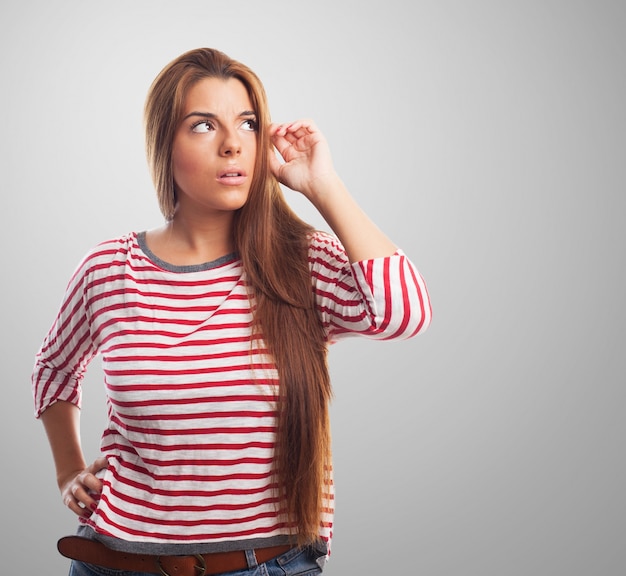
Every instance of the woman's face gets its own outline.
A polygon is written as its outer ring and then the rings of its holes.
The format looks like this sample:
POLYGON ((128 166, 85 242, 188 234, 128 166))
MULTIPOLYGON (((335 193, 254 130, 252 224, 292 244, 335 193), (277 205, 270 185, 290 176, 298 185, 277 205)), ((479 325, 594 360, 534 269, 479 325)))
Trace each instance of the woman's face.
POLYGON ((187 93, 183 111, 183 119, 175 132, 172 155, 173 174, 178 201, 177 212, 191 210, 195 214, 201 212, 208 215, 233 211, 242 207, 247 200, 255 164, 257 143, 257 117, 243 83, 237 79, 205 78, 194 84, 187 93))

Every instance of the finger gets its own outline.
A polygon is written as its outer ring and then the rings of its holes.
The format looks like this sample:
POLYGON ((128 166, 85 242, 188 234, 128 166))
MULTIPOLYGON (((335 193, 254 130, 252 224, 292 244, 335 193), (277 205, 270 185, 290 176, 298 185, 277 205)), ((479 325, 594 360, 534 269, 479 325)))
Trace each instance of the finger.
POLYGON ((103 485, 101 480, 93 474, 89 473, 85 473, 81 479, 82 484, 85 488, 88 493, 95 493, 99 494, 102 490, 103 485))
POLYGON ((84 517, 88 517, 92 514, 93 508, 90 506, 89 508, 82 503, 72 494, 68 493, 64 499, 64 504, 74 513, 78 516, 84 517))
POLYGON ((295 152, 301 153, 310 148, 316 141, 310 139, 314 136, 307 134, 301 134, 299 135, 288 131, 284 134, 277 135, 273 140, 273 143, 279 151, 283 158, 287 159, 287 156, 295 152))
POLYGON ((280 176, 281 168, 282 164, 275 154, 271 154, 269 159, 270 165, 270 170, 274 177, 280 181, 280 176))
POLYGON ((272 137, 272 143, 282 157, 285 158, 287 151, 292 144, 282 135, 277 134, 272 137))
POLYGON ((101 470, 108 468, 108 461, 106 457, 103 456, 96 459, 88 468, 91 473, 95 474, 101 470))
POLYGON ((283 138, 289 142, 297 151, 304 151, 313 147, 324 140, 322 134, 307 123, 302 123, 298 122, 291 125, 286 129, 284 135, 281 134, 283 138))
POLYGON ((96 503, 90 492, 88 484, 86 479, 77 479, 72 485, 70 489, 70 493, 78 504, 88 508, 92 507, 96 503))
POLYGON ((100 479, 96 476, 100 471, 108 468, 108 461, 105 457, 101 457, 97 459, 86 469, 86 473, 83 474, 83 480, 89 488, 99 492, 102 488, 102 483, 100 479))
POLYGON ((284 136, 289 126, 289 123, 282 123, 280 124, 272 124, 270 127, 270 135, 274 137, 275 136, 284 136))
POLYGON ((82 516, 84 513, 84 509, 80 506, 73 496, 73 495, 69 494, 64 497, 64 504, 73 512, 79 516, 82 516))
POLYGON ((309 119, 302 119, 290 123, 285 127, 286 131, 297 135, 298 137, 302 137, 319 131, 313 121, 309 119))
POLYGON ((283 137, 290 145, 296 145, 297 142, 302 139, 303 135, 292 131, 287 130, 289 131, 286 131, 283 137))
POLYGON ((309 120, 300 120, 292 122, 272 125, 273 127, 269 133, 281 136, 289 134, 293 134, 299 137, 305 136, 307 134, 313 133, 317 131, 315 125, 309 120))
POLYGON ((84 510, 95 510, 102 490, 102 481, 89 472, 85 472, 78 475, 71 486, 69 492, 78 506, 82 506, 84 510))
POLYGON ((291 144, 293 144, 300 138, 301 138, 308 133, 301 127, 295 127, 291 124, 287 124, 279 126, 275 133, 275 138, 279 138, 283 139, 287 141, 291 144))
POLYGON ((280 130, 283 125, 284 124, 272 123, 269 127, 268 132, 271 138, 272 137, 280 130))

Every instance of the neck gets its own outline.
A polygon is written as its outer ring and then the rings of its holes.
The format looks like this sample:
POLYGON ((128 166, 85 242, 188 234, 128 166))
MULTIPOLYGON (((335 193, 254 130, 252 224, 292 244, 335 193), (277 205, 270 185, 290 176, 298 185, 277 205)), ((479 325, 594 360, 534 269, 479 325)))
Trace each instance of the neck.
POLYGON ((230 253, 234 252, 233 227, 234 212, 227 212, 221 213, 210 219, 200 217, 177 212, 173 219, 160 228, 147 232, 146 240, 152 252, 164 261, 177 265, 188 265, 199 264, 215 260, 230 253))

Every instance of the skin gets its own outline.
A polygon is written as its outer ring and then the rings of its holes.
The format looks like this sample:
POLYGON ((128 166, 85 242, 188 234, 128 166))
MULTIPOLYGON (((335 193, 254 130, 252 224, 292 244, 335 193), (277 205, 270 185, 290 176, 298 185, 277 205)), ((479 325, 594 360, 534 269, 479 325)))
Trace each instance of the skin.
MULTIPOLYGON (((252 129, 255 118, 247 92, 240 80, 207 78, 194 85, 186 96, 183 119, 174 137, 172 162, 178 202, 173 219, 160 228, 148 231, 145 239, 153 253, 163 260, 176 265, 197 264, 214 260, 233 251, 232 223, 234 214, 247 200, 256 154, 256 132, 252 129), (229 179, 223 171, 240 174, 229 179)), ((281 184, 304 195, 317 209, 343 244, 351 262, 392 255, 397 248, 376 226, 360 208, 335 171, 327 141, 312 121, 304 119, 288 123, 270 125, 270 138, 283 160, 270 155, 271 171, 281 184)), ((87 467, 80 443, 79 408, 63 401, 54 404, 41 415, 50 443, 57 472, 57 481, 63 501, 75 514, 89 516, 96 506, 103 482, 96 475, 107 466, 106 458, 99 458, 87 467)))

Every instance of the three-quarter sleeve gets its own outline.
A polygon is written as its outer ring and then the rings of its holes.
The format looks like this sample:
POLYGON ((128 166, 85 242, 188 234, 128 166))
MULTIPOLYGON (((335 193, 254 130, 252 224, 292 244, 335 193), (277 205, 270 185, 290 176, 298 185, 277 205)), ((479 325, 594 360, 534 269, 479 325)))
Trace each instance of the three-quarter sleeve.
POLYGON ((330 342, 350 335, 361 335, 380 340, 409 338, 422 332, 428 327, 431 317, 431 307, 427 288, 419 272, 403 251, 398 250, 391 256, 350 263, 344 249, 335 237, 322 233, 315 233, 310 242, 309 259, 317 308, 330 342))
POLYGON ((79 265, 69 282, 58 314, 51 328, 36 355, 35 364, 32 376, 32 387, 36 417, 57 401, 68 401, 80 407, 81 399, 81 382, 88 364, 95 352, 90 330, 86 298, 87 279, 91 263, 87 256, 79 265))

